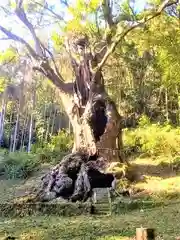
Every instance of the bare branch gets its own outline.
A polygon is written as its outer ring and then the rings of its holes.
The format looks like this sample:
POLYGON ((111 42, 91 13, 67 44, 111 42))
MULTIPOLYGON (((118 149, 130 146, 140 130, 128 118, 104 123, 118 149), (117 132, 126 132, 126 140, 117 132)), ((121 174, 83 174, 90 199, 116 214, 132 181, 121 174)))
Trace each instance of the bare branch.
POLYGON ((51 9, 49 8, 47 3, 44 5, 38 2, 33 2, 36 4, 47 10, 59 20, 61 21, 64 20, 63 17, 56 13, 51 9))
POLYGON ((1 8, 4 12, 6 14, 9 16, 12 15, 12 12, 8 10, 8 9, 3 6, 0 6, 0 10, 1 8))
POLYGON ((16 0, 17 3, 15 12, 18 17, 24 24, 29 30, 30 31, 35 42, 35 47, 36 51, 39 56, 39 57, 43 58, 44 57, 43 52, 42 50, 40 41, 36 35, 33 25, 31 24, 27 18, 27 17, 22 6, 22 4, 23 0, 16 0))
POLYGON ((124 32, 120 33, 117 32, 114 38, 115 40, 112 42, 110 46, 107 50, 103 58, 94 71, 95 71, 96 74, 103 66, 107 60, 110 55, 111 54, 113 53, 117 45, 123 40, 126 35, 134 29, 141 26, 142 25, 148 22, 154 18, 158 16, 162 13, 165 8, 177 3, 178 1, 179 0, 175 1, 165 0, 159 7, 156 12, 154 12, 152 16, 148 18, 146 18, 134 25, 125 30, 124 32))
POLYGON ((18 17, 24 24, 29 30, 32 35, 35 42, 36 47, 36 51, 22 38, 4 28, 4 27, 0 26, 0 29, 8 38, 21 43, 26 46, 31 56, 38 62, 40 62, 40 67, 34 67, 33 69, 38 71, 42 73, 49 79, 53 82, 52 83, 60 89, 60 91, 65 92, 71 94, 73 90, 73 85, 69 83, 65 83, 63 78, 59 72, 57 67, 53 56, 51 52, 44 46, 36 35, 34 28, 27 18, 27 17, 22 6, 23 0, 16 0, 16 14, 18 17), (46 57, 46 52, 49 54, 53 62, 55 69, 55 71, 54 71, 46 57))
POLYGON ((38 71, 48 78, 48 79, 52 81, 55 86, 59 89, 60 89, 60 91, 67 93, 71 95, 73 94, 73 83, 66 83, 62 81, 61 80, 59 77, 50 66, 48 62, 46 61, 47 62, 42 62, 40 66, 41 67, 37 67, 35 66, 34 65, 33 70, 38 71))
POLYGON ((133 20, 136 21, 136 15, 134 11, 129 2, 128 1, 128 5, 132 15, 133 20))
POLYGON ((23 0, 16 0, 16 4, 18 8, 21 8, 23 3, 23 0))
POLYGON ((54 66, 56 73, 61 80, 61 81, 65 81, 64 80, 58 69, 53 55, 49 49, 48 49, 41 43, 42 46, 44 50, 48 53, 51 58, 54 65, 54 66))
POLYGON ((38 57, 38 56, 33 48, 22 38, 11 32, 2 26, 0 24, 0 31, 2 31, 8 38, 21 43, 26 46, 26 47, 34 59, 37 59, 38 57))
POLYGON ((65 5, 67 7, 69 7, 69 4, 67 0, 61 0, 61 3, 65 5))
POLYGON ((2 37, 4 38, 0 38, 0 40, 12 40, 10 38, 2 37))

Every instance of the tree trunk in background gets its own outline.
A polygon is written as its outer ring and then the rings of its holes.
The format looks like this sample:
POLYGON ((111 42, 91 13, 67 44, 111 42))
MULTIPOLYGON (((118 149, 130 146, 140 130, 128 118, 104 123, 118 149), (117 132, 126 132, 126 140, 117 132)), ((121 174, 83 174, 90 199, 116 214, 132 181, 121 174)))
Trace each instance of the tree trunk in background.
POLYGON ((40 144, 42 148, 44 144, 44 140, 46 132, 45 133, 46 125, 46 102, 44 106, 43 117, 43 131, 42 135, 40 139, 40 144))
POLYGON ((12 152, 15 152, 16 148, 17 135, 18 131, 19 123, 20 110, 20 106, 19 105, 21 104, 18 104, 17 115, 15 127, 13 136, 12 140, 13 138, 12 144, 13 142, 12 148, 12 152))
POLYGON ((52 116, 52 105, 50 111, 50 112, 48 120, 46 132, 45 137, 45 142, 49 141, 48 140, 48 137, 50 129, 50 124, 52 116))
POLYGON ((30 152, 31 150, 31 144, 32 136, 33 126, 34 112, 35 108, 36 96, 36 84, 34 84, 32 98, 32 105, 31 114, 30 121, 29 130, 29 134, 28 147, 27 152, 30 152))
POLYGON ((29 117, 28 113, 27 113, 25 125, 25 129, 22 143, 22 148, 24 149, 25 144, 26 146, 28 145, 26 145, 28 136, 27 137, 28 134, 27 129, 28 131, 29 121, 29 117))
POLYGON ((2 141, 2 140, 4 132, 4 125, 6 110, 6 103, 7 105, 6 100, 6 96, 4 99, 3 97, 2 108, 0 119, 0 146, 2 141))
MULTIPOLYGON (((11 129, 13 121, 14 107, 15 106, 13 106, 10 117, 10 122, 9 123, 10 129, 11 129)), ((9 152, 13 151, 12 150, 12 145, 11 136, 11 132, 9 129, 9 152)))
POLYGON ((25 118, 24 119, 22 133, 21 138, 21 142, 20 146, 21 152, 23 150, 24 142, 24 138, 27 126, 28 119, 27 121, 28 117, 28 113, 26 111, 25 116, 25 118))
POLYGON ((56 110, 55 108, 52 119, 51 132, 50 130, 51 137, 53 134, 54 130, 54 126, 56 114, 56 110))
POLYGON ((166 113, 166 121, 169 121, 169 113, 168 100, 168 89, 166 86, 165 93, 165 99, 166 113))
POLYGON ((32 132, 33 118, 33 113, 31 113, 30 120, 29 130, 29 134, 28 145, 27 152, 30 152, 31 150, 31 146, 32 132))

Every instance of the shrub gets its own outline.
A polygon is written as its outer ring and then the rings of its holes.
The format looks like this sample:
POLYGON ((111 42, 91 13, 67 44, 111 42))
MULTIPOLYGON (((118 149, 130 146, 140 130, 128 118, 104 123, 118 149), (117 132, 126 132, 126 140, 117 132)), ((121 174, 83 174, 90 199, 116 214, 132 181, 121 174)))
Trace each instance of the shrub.
POLYGON ((52 136, 52 137, 49 143, 48 143, 42 148, 34 148, 33 152, 37 154, 41 163, 47 162, 50 163, 55 164, 58 162, 69 152, 73 145, 73 136, 66 131, 64 130, 63 130, 56 136, 52 136))
POLYGON ((151 125, 150 124, 150 119, 148 118, 149 117, 143 114, 140 118, 138 123, 139 127, 143 127, 151 125))
POLYGON ((50 142, 49 145, 50 146, 54 149, 55 148, 57 148, 63 152, 69 151, 72 147, 73 145, 73 136, 70 134, 65 130, 61 130, 61 132, 56 136, 54 136, 52 137, 50 142))
POLYGON ((163 154, 164 155, 169 155, 173 156, 177 155, 180 151, 180 127, 175 128, 170 125, 171 124, 165 123, 164 125, 156 124, 150 124, 150 122, 146 119, 144 118, 140 120, 140 123, 138 128, 133 130, 127 130, 127 128, 124 132, 124 143, 126 148, 129 148, 138 147, 141 153, 145 153, 151 156, 155 156, 163 154))
POLYGON ((11 179, 22 178, 26 178, 32 174, 32 172, 36 170, 39 163, 35 155, 33 154, 28 153, 24 152, 13 152, 15 153, 5 154, 1 157, 0 172, 2 176, 3 174, 6 178, 11 179))
POLYGON ((47 145, 46 147, 37 149, 36 153, 39 161, 41 163, 48 163, 55 164, 61 161, 61 160, 68 152, 69 151, 63 152, 62 152, 57 148, 52 149, 54 150, 50 149, 47 145))

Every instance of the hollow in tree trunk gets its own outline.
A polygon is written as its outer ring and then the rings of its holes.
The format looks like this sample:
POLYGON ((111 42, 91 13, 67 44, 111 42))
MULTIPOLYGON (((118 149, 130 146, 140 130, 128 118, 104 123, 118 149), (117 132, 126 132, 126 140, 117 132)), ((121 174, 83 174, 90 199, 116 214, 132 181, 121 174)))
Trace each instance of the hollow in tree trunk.
POLYGON ((121 118, 114 103, 108 95, 104 87, 104 81, 101 69, 97 71, 93 71, 98 65, 98 59, 92 55, 92 53, 87 51, 88 43, 85 38, 77 40, 76 44, 80 49, 81 61, 79 62, 73 58, 71 52, 70 55, 75 76, 75 80, 73 90, 73 99, 71 107, 67 111, 73 128, 74 136, 74 141, 73 152, 78 152, 85 151, 92 155, 98 152, 102 156, 109 162, 115 161, 119 161, 123 162, 124 160, 122 152, 122 139, 121 118))
MULTIPOLYGON (((84 47, 82 47, 83 55, 81 62, 77 63, 76 60, 71 57, 73 67, 75 75, 75 80, 73 90, 73 96, 70 103, 70 99, 68 95, 61 92, 61 98, 72 125, 74 134, 74 145, 72 150, 72 154, 68 155, 50 172, 43 179, 42 195, 41 199, 49 200, 59 196, 65 196, 69 199, 78 200, 88 199, 84 196, 88 196, 91 192, 91 186, 90 182, 91 176, 89 174, 92 169, 97 168, 99 164, 101 169, 107 167, 110 162, 121 160, 122 163, 124 159, 120 151, 122 148, 122 139, 121 118, 116 108, 115 104, 108 95, 104 87, 103 75, 100 68, 97 72, 93 72, 91 64, 94 60, 91 53, 87 53, 84 47), (96 165, 88 163, 94 161, 96 165), (99 163, 98 159, 103 164, 99 163)), ((101 174, 97 170, 96 175, 101 174)))

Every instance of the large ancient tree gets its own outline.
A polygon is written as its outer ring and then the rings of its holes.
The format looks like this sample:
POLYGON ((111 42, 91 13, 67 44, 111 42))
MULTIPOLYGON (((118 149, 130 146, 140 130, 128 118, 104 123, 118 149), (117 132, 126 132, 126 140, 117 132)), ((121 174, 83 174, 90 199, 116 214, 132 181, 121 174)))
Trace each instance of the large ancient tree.
MULTIPOLYGON (((59 90, 62 101, 72 124, 74 133, 74 143, 73 152, 88 152, 91 156, 98 152, 102 156, 109 161, 117 160, 118 156, 124 162, 123 155, 121 154, 122 147, 121 118, 114 103, 110 98, 107 93, 104 86, 103 68, 110 55, 114 52, 116 48, 132 30, 138 27, 144 27, 144 24, 161 14, 165 8, 177 3, 177 1, 164 0, 157 8, 150 8, 143 17, 141 16, 137 17, 132 13, 130 17, 123 20, 120 18, 114 18, 113 13, 113 5, 116 1, 105 0, 101 1, 97 4, 97 10, 103 12, 103 21, 106 27, 99 30, 105 34, 99 36, 98 42, 96 41, 97 48, 92 48, 91 38, 87 35, 80 36, 78 35, 74 38, 69 39, 64 42, 64 48, 70 59, 72 68, 74 73, 74 82, 68 82, 64 80, 62 74, 60 73, 53 55, 48 48, 40 40, 32 24, 28 18, 23 5, 23 0, 16 0, 15 14, 18 18, 27 28, 33 37, 34 43, 34 47, 25 40, 16 34, 0 25, 0 30, 9 38, 22 44, 27 48, 33 70, 39 72, 51 80, 59 90), (79 62, 73 55, 74 51, 80 58, 79 62)), ((55 13, 52 9, 48 9, 48 5, 43 6, 54 14, 59 21, 62 21, 62 17, 55 13)), ((42 6, 39 2, 37 5, 42 6)), ((66 7, 68 4, 66 0, 66 7)))

